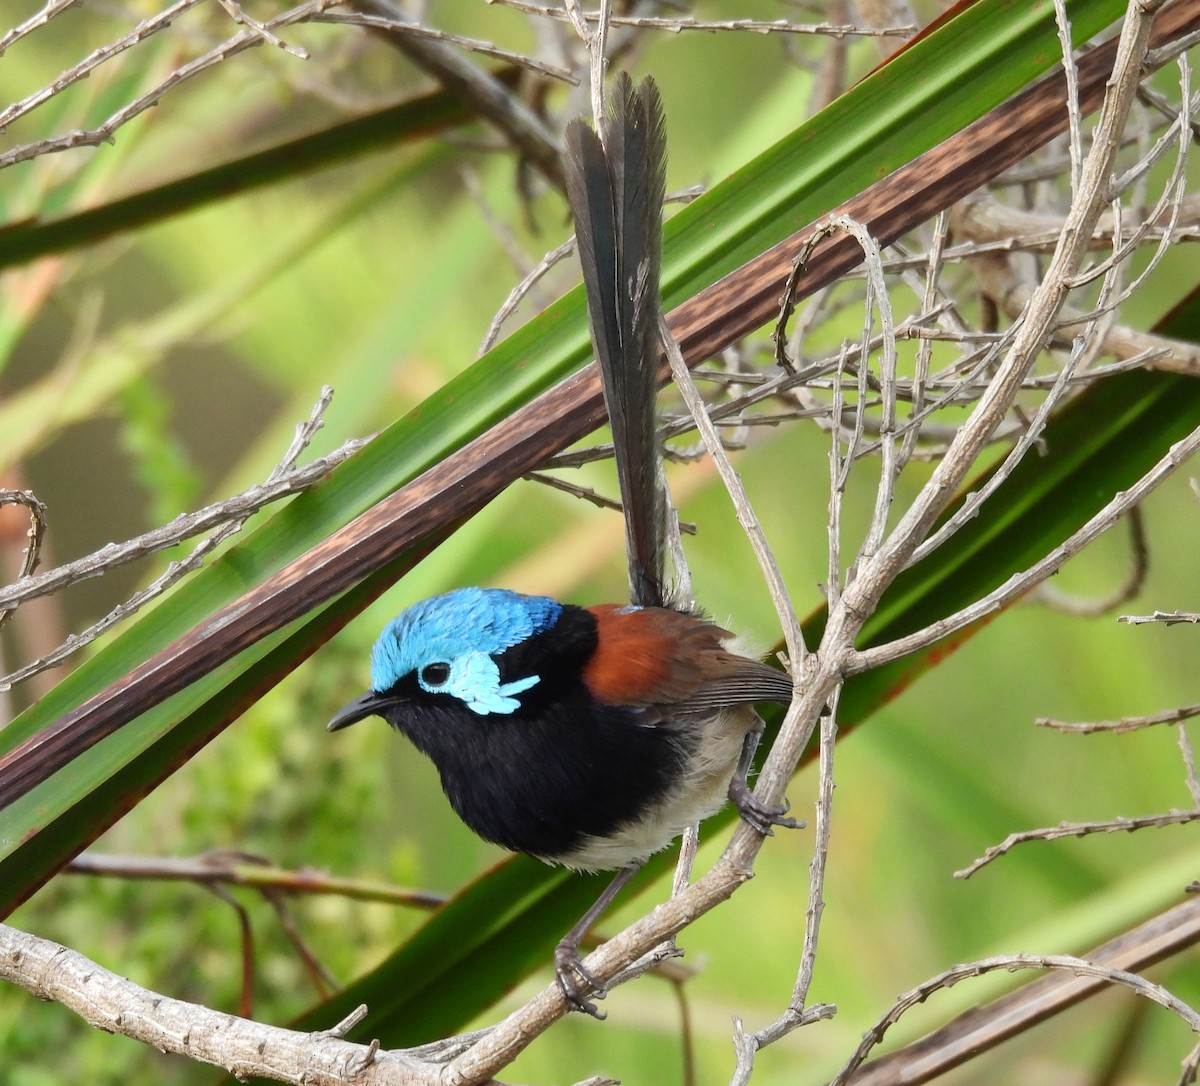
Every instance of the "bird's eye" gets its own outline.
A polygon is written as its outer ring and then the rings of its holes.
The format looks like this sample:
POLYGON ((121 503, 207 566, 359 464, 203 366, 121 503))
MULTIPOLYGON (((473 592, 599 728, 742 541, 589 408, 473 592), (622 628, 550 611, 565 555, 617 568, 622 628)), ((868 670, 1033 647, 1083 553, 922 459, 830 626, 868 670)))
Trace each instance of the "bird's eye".
POLYGON ((436 662, 427 665, 421 669, 420 676, 422 683, 428 687, 439 687, 444 684, 450 675, 450 667, 448 663, 442 662, 436 662))

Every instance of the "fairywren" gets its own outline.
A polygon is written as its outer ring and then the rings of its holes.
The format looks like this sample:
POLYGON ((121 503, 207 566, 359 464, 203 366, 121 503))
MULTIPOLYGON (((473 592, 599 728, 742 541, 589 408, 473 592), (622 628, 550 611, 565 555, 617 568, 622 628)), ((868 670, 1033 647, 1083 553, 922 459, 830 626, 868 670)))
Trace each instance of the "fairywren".
POLYGON ((636 89, 619 75, 600 137, 579 120, 568 126, 565 167, 588 300, 591 329, 613 433, 624 508, 632 604, 582 607, 500 589, 464 588, 412 605, 386 627, 371 652, 371 691, 344 707, 327 726, 334 731, 371 715, 382 716, 434 762, 452 807, 474 833, 500 846, 583 871, 620 870, 604 894, 559 944, 555 956, 557 983, 575 1008, 600 1016, 584 989, 605 993, 579 961, 577 945, 612 899, 645 860, 730 799, 759 831, 796 823, 755 800, 745 780, 762 727, 753 703, 791 701, 793 683, 782 673, 737 651, 730 633, 672 600, 664 575, 666 502, 653 413, 658 363, 658 279, 665 172, 665 133, 658 91, 648 78, 636 89))

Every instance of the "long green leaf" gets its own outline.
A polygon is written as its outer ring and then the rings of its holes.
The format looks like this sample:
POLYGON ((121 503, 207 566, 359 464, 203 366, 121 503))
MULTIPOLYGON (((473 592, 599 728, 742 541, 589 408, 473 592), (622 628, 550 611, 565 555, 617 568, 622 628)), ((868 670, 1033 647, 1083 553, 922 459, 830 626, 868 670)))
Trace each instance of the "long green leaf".
MULTIPOLYGON (((338 165, 360 156, 424 138, 473 119, 458 98, 443 90, 345 121, 283 143, 94 207, 45 221, 23 221, 0 227, 0 269, 17 266, 50 254, 71 251, 121 233, 151 225, 217 201, 295 179, 310 172, 338 165)), ((502 72, 499 78, 513 80, 513 72, 502 72)))

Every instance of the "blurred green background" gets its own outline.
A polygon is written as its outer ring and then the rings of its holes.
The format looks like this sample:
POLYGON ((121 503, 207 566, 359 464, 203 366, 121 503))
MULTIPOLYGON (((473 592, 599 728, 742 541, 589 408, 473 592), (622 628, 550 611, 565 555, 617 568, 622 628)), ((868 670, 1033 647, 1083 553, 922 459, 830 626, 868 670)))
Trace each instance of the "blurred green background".
MULTIPOLYGON (((514 192, 513 160, 434 140, 381 153, 215 205, 87 249, 6 271, 0 278, 0 479, 32 488, 51 510, 50 563, 69 559, 265 478, 326 382, 337 392, 312 453, 386 426, 471 362, 495 309, 520 276, 486 219, 499 219, 530 254, 552 247, 568 232, 561 200, 540 192, 526 215, 514 192), (466 190, 464 169, 479 183, 488 211, 466 190)), ((895 996, 955 962, 1007 951, 1079 952, 1177 900, 1193 873, 1187 828, 1027 845, 963 884, 951 873, 1015 829, 1189 806, 1174 730, 1070 738, 1032 727, 1036 716, 1082 721, 1151 712, 1197 699, 1194 627, 1129 627, 1109 617, 1081 621, 1027 603, 1011 609, 840 745, 827 904, 813 998, 837 1003, 840 1014, 761 1053, 754 1081, 769 1086, 828 1078, 895 996)), ((456 822, 430 765, 378 723, 331 738, 323 726, 334 709, 366 687, 368 650, 380 627, 409 602, 462 583, 497 584, 585 603, 620 598, 626 589, 619 518, 528 482, 505 493, 100 840, 99 851, 174 856, 237 848, 276 862, 448 893, 501 857, 456 822)), ((98 203, 330 122, 351 102, 394 100, 427 88, 386 46, 334 27, 299 27, 285 36, 314 52, 308 64, 266 48, 237 57, 174 93, 103 148, 41 158, 6 170, 0 195, 5 223, 98 203)), ((239 924, 230 906, 198 887, 60 876, 14 914, 11 923, 67 944, 151 989, 233 1011, 241 977, 239 924)), ((731 1016, 759 1029, 784 1008, 799 960, 812 830, 780 835, 765 847, 754 882, 682 935, 699 1083, 727 1082, 732 1067, 731 1016)), ((633 69, 653 72, 664 93, 670 132, 669 188, 718 179, 796 127, 813 84, 775 37, 695 34, 648 36, 633 69)), ((86 1028, 64 1009, 0 987, 0 1081, 9 1086, 210 1082, 211 1071, 86 1028)), ((649 977, 612 996, 605 1025, 571 1016, 505 1071, 507 1081, 570 1082, 604 1071, 631 1083, 680 1080, 680 1010, 667 982, 649 977)), ((814 427, 757 428, 738 464, 802 614, 818 606, 824 573, 828 441, 814 427)), ((672 468, 684 515, 701 529, 689 545, 697 598, 717 617, 766 646, 778 636, 767 596, 710 468, 672 468)), ((224 29, 216 5, 188 15, 188 26, 138 47, 138 62, 99 72, 5 134, 6 145, 94 123, 167 70, 175 51, 224 29)), ((372 967, 423 920, 419 912, 328 897, 299 898, 287 906, 313 953, 343 982, 372 967)), ((1020 1082, 1093 1081, 1135 1006, 1126 993, 1110 993, 1019 1040, 1020 1082)), ((1196 505, 1182 472, 1145 505, 1152 560, 1144 589, 1124 610, 1195 609, 1196 505)), ((0 67, 0 97, 13 102, 116 34, 149 4, 70 12, 9 51, 0 67)), ((316 1000, 268 902, 240 892, 254 927, 256 1017, 281 1024, 316 1000)), ((41 639, 94 620, 150 575, 143 564, 82 585, 3 631, 4 663, 15 664, 41 639)), ((1182 1025, 1157 1012, 1138 1034, 1125 1082, 1167 1081, 1189 1044, 1182 1025)), ((1125 578, 1130 545, 1120 530, 1069 565, 1059 587, 1098 596, 1125 578)), ((464 4, 438 21, 519 48, 531 45, 521 18, 503 10, 464 4)), ((900 1026, 904 1036, 1013 982, 1007 976, 961 986, 900 1026)), ((1012 1082, 1013 1045, 949 1077, 952 1082, 1012 1082)), ((1141 327, 1166 310, 1182 288, 1166 266, 1141 294, 1141 327)), ((1200 973, 1183 959, 1155 971, 1184 1000, 1200 999, 1200 973)), ((810 821, 816 778, 808 769, 791 786, 793 810, 810 821)), ((849 494, 848 524, 864 524, 872 494, 865 482, 849 494)), ((848 49, 850 71, 863 75, 880 60, 874 43, 848 49)), ((774 4, 736 4, 712 17, 780 17, 774 4)), ((491 1022, 550 979, 549 967, 483 1019, 491 1022)), ((611 493, 616 485, 604 465, 580 471, 580 482, 611 493)), ((577 280, 570 262, 544 285, 547 301, 577 280)), ((607 931, 639 914, 649 896, 605 919, 607 931)), ((11 694, 14 711, 40 690, 36 682, 11 694)), ((13 22, 37 7, 10 3, 13 22)))

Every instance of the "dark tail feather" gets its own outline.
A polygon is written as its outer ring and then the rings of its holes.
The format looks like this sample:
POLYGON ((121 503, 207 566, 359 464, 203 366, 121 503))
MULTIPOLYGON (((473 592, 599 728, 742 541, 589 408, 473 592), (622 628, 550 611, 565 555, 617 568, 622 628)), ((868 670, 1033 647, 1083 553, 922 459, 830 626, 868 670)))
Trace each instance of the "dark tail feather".
POLYGON ((582 120, 573 121, 566 130, 565 171, 587 296, 592 339, 602 376, 605 400, 613 433, 620 490, 624 509, 632 602, 658 606, 667 605, 665 527, 666 506, 656 436, 655 403, 659 349, 657 325, 661 255, 661 211, 665 188, 665 123, 658 89, 649 77, 636 88, 622 72, 614 82, 601 140, 582 120))

